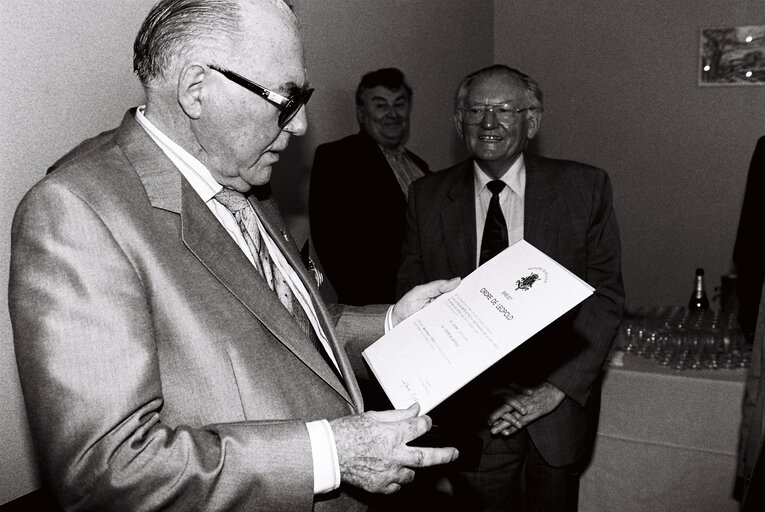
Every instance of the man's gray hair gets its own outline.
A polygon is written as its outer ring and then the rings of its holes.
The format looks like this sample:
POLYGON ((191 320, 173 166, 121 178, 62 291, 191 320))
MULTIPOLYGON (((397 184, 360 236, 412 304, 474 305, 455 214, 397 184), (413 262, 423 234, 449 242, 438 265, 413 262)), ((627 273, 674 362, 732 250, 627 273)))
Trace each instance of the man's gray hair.
MULTIPOLYGON (((215 56, 231 49, 232 45, 243 37, 241 5, 253 0, 161 0, 151 10, 144 21, 136 37, 134 44, 133 68, 144 87, 150 88, 153 83, 164 78, 165 73, 170 70, 180 56, 197 54, 201 57, 215 60, 215 56)), ((289 6, 281 0, 257 0, 261 3, 270 3, 297 22, 289 6)), ((217 64, 211 60, 210 64, 217 64)))
POLYGON ((524 73, 506 65, 497 64, 479 70, 472 73, 465 77, 458 87, 455 99, 455 111, 464 107, 464 100, 468 93, 468 89, 475 80, 479 78, 498 75, 503 75, 515 77, 523 84, 528 94, 529 106, 536 107, 539 111, 543 111, 543 95, 541 89, 536 81, 524 73))
POLYGON ((136 74, 145 87, 164 77, 164 73, 170 69, 178 57, 201 49, 208 50, 218 49, 230 44, 241 35, 241 20, 239 4, 236 0, 162 0, 155 5, 145 19, 136 37, 134 44, 133 67, 136 74))

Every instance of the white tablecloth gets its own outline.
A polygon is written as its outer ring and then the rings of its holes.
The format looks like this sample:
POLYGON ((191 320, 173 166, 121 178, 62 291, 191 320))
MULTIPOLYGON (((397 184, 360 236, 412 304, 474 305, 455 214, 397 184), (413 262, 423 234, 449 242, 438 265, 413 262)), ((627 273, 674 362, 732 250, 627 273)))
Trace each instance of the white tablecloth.
POLYGON ((650 360, 626 354, 623 367, 610 367, 604 380, 602 410, 593 460, 581 479, 580 512, 629 511, 642 512, 737 512, 737 503, 731 496, 735 475, 736 453, 746 370, 670 370, 650 360))

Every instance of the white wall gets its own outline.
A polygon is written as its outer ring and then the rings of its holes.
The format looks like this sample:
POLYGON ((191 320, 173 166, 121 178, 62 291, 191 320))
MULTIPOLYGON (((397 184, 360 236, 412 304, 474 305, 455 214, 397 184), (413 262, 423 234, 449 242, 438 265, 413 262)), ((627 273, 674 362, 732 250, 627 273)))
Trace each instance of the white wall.
MULTIPOLYGON (((294 141, 274 175, 274 189, 296 239, 302 242, 308 231, 306 212, 308 174, 316 145, 357 131, 353 93, 362 73, 383 66, 397 66, 406 73, 415 91, 410 146, 437 169, 449 165, 461 154, 452 148, 451 102, 454 89, 464 74, 490 63, 493 46, 493 0, 293 0, 295 11, 302 21, 306 44, 309 77, 316 89, 308 109, 309 134, 294 141)), ((3 120, 0 136, 0 237, 0 289, 7 290, 11 219, 16 206, 28 188, 43 176, 46 168, 80 140, 117 125, 125 110, 142 102, 142 92, 131 70, 132 40, 153 0, 13 2, 1 0, 0 17, 5 23, 0 34, 2 62, 0 116, 3 120)), ((34 465, 18 382, 6 299, 0 305, 0 421, 0 505, 36 488, 40 480, 34 465)))
POLYGON ((606 168, 613 180, 616 212, 621 226, 625 286, 628 305, 684 305, 691 294, 695 267, 706 268, 709 295, 729 269, 749 162, 758 137, 765 135, 765 86, 731 87, 698 87, 699 28, 765 24, 765 3, 761 0, 697 0, 692 2, 612 0, 590 0, 583 2, 540 0, 533 2, 495 2, 495 60, 514 65, 538 79, 545 94, 545 110, 541 131, 541 154, 579 160, 606 168))
MULTIPOLYGON (((10 243, 9 236, 12 216, 18 202, 29 187, 43 176, 46 168, 80 140, 114 126, 127 108, 142 100, 141 88, 131 72, 132 40, 152 1, 105 2, 101 0, 80 0, 37 2, 13 2, 3 0, 0 4, 0 17, 3 21, 0 44, 2 62, 0 114, 0 176, 0 290, 7 291, 10 243)), ((0 401, 0 504, 37 488, 39 480, 34 467, 13 352, 10 320, 7 311, 7 299, 0 302, 0 401)))

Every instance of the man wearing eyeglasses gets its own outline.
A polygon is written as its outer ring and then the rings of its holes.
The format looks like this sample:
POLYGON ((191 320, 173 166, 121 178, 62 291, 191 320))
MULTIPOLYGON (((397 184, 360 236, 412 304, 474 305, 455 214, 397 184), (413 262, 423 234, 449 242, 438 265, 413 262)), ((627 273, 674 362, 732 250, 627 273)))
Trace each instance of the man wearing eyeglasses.
POLYGON ((398 279, 398 293, 431 279, 464 276, 503 249, 523 238, 596 288, 593 296, 524 344, 432 412, 434 422, 443 429, 481 437, 484 446, 476 471, 448 471, 454 497, 464 510, 577 510, 579 477, 594 438, 599 405, 601 371, 620 321, 623 305, 619 236, 608 176, 603 170, 576 162, 545 158, 526 151, 528 143, 539 131, 543 108, 542 94, 538 84, 524 73, 503 65, 494 65, 466 76, 456 94, 454 120, 457 131, 472 156, 469 160, 415 182, 409 193, 405 253, 398 279))
POLYGON ((359 132, 336 141, 320 145, 316 150, 311 175, 309 201, 309 212, 312 240, 320 262, 341 303, 356 305, 388 303, 394 300, 405 226, 406 194, 410 183, 429 172, 428 164, 406 147, 410 132, 410 114, 412 106, 412 90, 401 71, 395 68, 382 68, 365 74, 358 85, 355 97, 359 132))
POLYGON ((454 448, 414 448, 404 444, 429 430, 430 420, 416 409, 366 413, 345 347, 362 348, 433 297, 456 286, 454 282, 438 282, 417 288, 392 307, 326 306, 267 189, 272 167, 292 137, 304 134, 308 124, 303 106, 310 96, 301 41, 293 13, 279 0, 220 1, 162 0, 147 16, 134 43, 134 68, 146 91, 146 105, 129 111, 118 128, 87 141, 58 161, 46 178, 32 188, 19 205, 13 224, 9 299, 20 378, 32 434, 45 482, 62 508, 82 510, 290 510, 364 510, 367 493, 393 493, 412 480, 415 468, 450 462, 458 456, 454 448))

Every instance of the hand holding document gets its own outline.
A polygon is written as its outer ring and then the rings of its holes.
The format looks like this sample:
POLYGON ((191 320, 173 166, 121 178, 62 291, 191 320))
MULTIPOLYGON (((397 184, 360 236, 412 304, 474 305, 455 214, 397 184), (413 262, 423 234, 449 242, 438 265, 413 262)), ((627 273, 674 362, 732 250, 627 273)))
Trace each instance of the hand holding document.
POLYGON ((406 319, 365 350, 362 355, 395 408, 404 409, 417 401, 420 405, 420 415, 428 412, 528 339, 592 294, 594 289, 555 261, 523 240, 508 248, 467 276, 456 289, 438 297, 434 302, 406 319))

